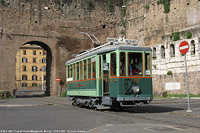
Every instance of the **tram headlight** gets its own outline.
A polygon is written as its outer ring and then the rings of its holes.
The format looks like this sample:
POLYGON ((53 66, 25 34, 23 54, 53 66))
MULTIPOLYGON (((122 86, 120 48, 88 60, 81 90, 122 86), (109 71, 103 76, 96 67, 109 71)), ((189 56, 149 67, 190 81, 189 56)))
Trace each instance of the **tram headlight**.
POLYGON ((135 93, 139 93, 140 90, 138 86, 134 86, 136 87, 133 87, 133 92, 135 93))

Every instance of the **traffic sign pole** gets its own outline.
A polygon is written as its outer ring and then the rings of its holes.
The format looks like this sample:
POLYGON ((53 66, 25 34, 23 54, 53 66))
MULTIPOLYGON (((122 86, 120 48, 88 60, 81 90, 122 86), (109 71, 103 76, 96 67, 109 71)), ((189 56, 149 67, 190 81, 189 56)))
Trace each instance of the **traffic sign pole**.
POLYGON ((189 45, 187 41, 184 41, 180 43, 179 48, 181 54, 184 54, 185 58, 185 64, 186 76, 187 90, 188 104, 188 108, 187 112, 192 112, 192 110, 190 108, 190 101, 189 90, 188 79, 187 64, 186 57, 186 53, 187 53, 189 49, 189 45))
POLYGON ((190 100, 189 91, 188 78, 187 66, 186 55, 185 53, 184 57, 185 55, 185 63, 186 77, 187 86, 187 90, 188 104, 188 108, 187 112, 192 112, 192 110, 190 108, 190 100))

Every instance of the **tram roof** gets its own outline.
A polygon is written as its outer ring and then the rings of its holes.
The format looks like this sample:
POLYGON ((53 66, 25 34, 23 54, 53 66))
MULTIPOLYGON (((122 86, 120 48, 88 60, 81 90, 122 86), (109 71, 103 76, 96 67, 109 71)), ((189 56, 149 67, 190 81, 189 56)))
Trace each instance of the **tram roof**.
POLYGON ((152 51, 150 47, 140 47, 129 45, 108 45, 110 46, 106 46, 101 48, 94 51, 92 51, 81 56, 77 57, 74 58, 66 62, 66 64, 69 64, 80 60, 96 54, 106 53, 109 52, 117 50, 127 50, 142 51, 152 51))

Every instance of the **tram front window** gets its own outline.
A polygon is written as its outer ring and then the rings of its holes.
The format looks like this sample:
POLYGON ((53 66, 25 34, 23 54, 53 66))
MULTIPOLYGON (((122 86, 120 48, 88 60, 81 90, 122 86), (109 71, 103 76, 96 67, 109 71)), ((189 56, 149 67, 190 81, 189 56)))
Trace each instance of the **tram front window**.
POLYGON ((150 55, 151 54, 147 53, 145 55, 145 75, 150 75, 150 65, 151 67, 150 62, 150 55))
POLYGON ((121 52, 120 55, 120 76, 126 76, 126 60, 125 62, 126 59, 125 52, 121 52))
POLYGON ((130 76, 133 75, 142 75, 142 68, 143 70, 142 65, 143 67, 142 62, 142 53, 130 53, 132 52, 128 53, 128 72, 130 76))

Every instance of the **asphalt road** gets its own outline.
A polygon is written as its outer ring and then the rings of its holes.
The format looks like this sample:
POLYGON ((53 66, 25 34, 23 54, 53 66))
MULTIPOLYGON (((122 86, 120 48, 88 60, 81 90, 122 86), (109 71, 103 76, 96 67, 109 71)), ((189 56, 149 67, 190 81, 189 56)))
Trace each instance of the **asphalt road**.
POLYGON ((200 104, 199 100, 193 100, 191 105, 192 113, 187 113, 187 104, 183 99, 183 102, 174 100, 170 100, 158 101, 146 106, 135 107, 126 109, 123 111, 116 110, 112 110, 96 111, 91 109, 75 107, 71 105, 71 103, 61 98, 19 98, 21 99, 0 100, 0 115, 1 119, 0 124, 0 133, 5 132, 15 132, 38 133, 55 132, 60 133, 64 132, 77 133, 86 132, 105 133, 116 132, 120 133, 127 132, 170 132, 200 132, 200 104))

